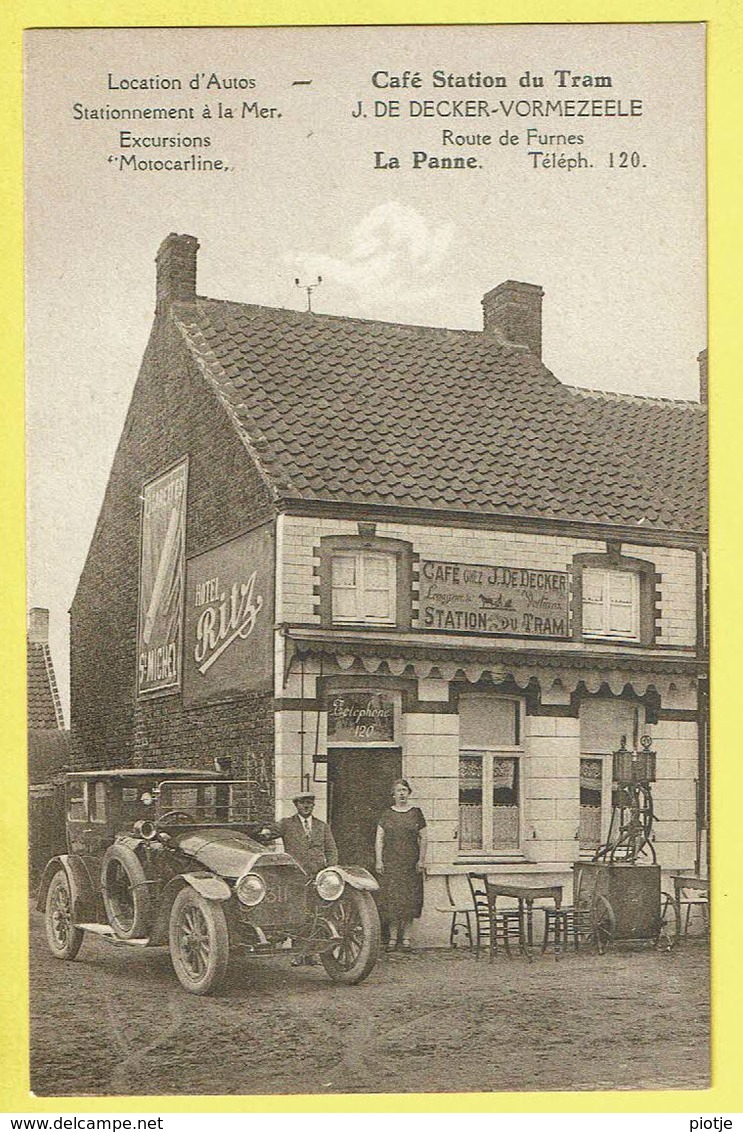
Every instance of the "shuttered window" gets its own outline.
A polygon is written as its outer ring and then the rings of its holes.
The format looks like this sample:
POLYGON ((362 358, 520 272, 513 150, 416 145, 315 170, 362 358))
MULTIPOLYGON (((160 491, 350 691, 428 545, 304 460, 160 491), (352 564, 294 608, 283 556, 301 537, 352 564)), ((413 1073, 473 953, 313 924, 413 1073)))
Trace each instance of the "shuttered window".
POLYGON ((639 640, 640 619, 639 614, 640 587, 638 574, 627 571, 587 568, 583 570, 582 581, 583 603, 582 613, 584 637, 613 638, 627 640, 639 640))
POLYGON ((347 622, 373 624, 396 624, 396 561, 394 556, 360 550, 333 553, 331 566, 332 588, 332 618, 334 622, 347 622))

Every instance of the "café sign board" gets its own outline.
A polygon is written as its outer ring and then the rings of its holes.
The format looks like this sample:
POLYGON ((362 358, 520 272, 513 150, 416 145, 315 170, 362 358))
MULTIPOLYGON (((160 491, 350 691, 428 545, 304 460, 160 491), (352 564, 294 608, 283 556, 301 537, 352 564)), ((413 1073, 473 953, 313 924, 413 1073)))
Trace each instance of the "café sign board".
POLYGON ((327 737, 329 743, 341 743, 345 742, 366 743, 392 742, 394 738, 394 709, 393 700, 385 693, 359 692, 347 692, 333 695, 329 698, 327 712, 327 737))
POLYGON ((418 628, 434 632, 451 632, 561 639, 569 637, 569 589, 567 572, 525 568, 517 566, 480 565, 421 559, 420 567, 418 628))
POLYGON ((183 598, 187 481, 188 461, 183 461, 144 485, 142 492, 137 643, 137 695, 141 696, 179 692, 181 686, 183 598))
POLYGON ((270 689, 272 685, 273 659, 273 612, 274 542, 273 525, 267 524, 189 560, 187 565, 184 670, 184 702, 188 705, 240 693, 270 689))

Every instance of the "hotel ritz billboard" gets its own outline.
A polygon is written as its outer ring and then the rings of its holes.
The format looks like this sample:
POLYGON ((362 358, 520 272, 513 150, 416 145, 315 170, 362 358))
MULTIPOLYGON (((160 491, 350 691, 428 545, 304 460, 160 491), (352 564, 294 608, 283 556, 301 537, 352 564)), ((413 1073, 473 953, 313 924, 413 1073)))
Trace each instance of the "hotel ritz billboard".
POLYGON ((183 599, 185 548, 185 530, 188 463, 186 459, 143 486, 142 497, 137 644, 137 693, 139 697, 178 692, 181 686, 183 599))
POLYGON ((272 688, 274 611, 273 588, 275 561, 273 524, 269 522, 215 548, 189 559, 187 566, 185 622, 184 701, 186 705, 224 698, 236 693, 266 691, 272 688))

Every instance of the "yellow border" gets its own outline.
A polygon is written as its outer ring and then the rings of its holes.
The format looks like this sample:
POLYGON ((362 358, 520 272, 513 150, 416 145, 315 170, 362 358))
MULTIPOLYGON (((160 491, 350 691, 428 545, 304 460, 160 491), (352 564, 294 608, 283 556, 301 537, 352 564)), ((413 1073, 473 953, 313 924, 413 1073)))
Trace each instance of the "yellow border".
POLYGON ((742 1112, 743 924, 740 902, 743 867, 743 774, 736 711, 740 699, 740 522, 741 372, 735 366, 740 338, 743 255, 740 204, 743 175, 740 128, 743 49, 739 0, 512 0, 488 3, 478 0, 312 0, 100 0, 5 0, 0 18, 0 194, 3 222, 0 228, 2 368, 2 440, 0 447, 0 638, 3 671, 0 686, 3 815, 0 830, 0 1112, 333 1112, 337 1111, 650 1112, 727 1113, 742 1112), (715 889, 713 956, 713 1088, 704 1092, 567 1093, 285 1098, 137 1098, 35 1099, 28 1094, 27 1053, 28 1048, 25 867, 26 821, 25 776, 25 610, 23 521, 22 82, 21 39, 25 27, 102 26, 160 26, 397 23, 478 23, 707 21, 709 73, 710 355, 712 360, 713 642, 713 862, 715 889))

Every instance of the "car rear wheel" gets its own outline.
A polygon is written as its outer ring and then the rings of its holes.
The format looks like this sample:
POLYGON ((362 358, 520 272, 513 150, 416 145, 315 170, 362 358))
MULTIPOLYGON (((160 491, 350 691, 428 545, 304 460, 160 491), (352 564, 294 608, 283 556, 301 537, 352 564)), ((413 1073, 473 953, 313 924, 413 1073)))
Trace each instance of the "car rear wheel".
POLYGON ((64 869, 59 869, 52 878, 47 891, 45 907, 45 923, 47 940, 51 953, 59 959, 72 960, 76 957, 83 940, 84 933, 74 925, 72 913, 72 902, 69 882, 64 869))
POLYGON ((325 919, 336 942, 334 946, 321 953, 321 961, 329 977, 336 982, 350 985, 360 983, 372 970, 378 957, 380 944, 380 922, 376 905, 370 893, 347 887, 343 895, 325 912, 325 919))
POLYGON ((105 851, 101 867, 101 888, 108 921, 114 932, 121 939, 143 938, 148 934, 150 919, 150 897, 146 877, 141 863, 132 849, 126 845, 115 843, 105 851))
POLYGON ((194 994, 205 995, 215 991, 226 977, 229 961, 229 934, 224 910, 219 903, 206 900, 187 885, 179 892, 174 901, 170 916, 169 937, 171 960, 177 977, 186 990, 194 994))

